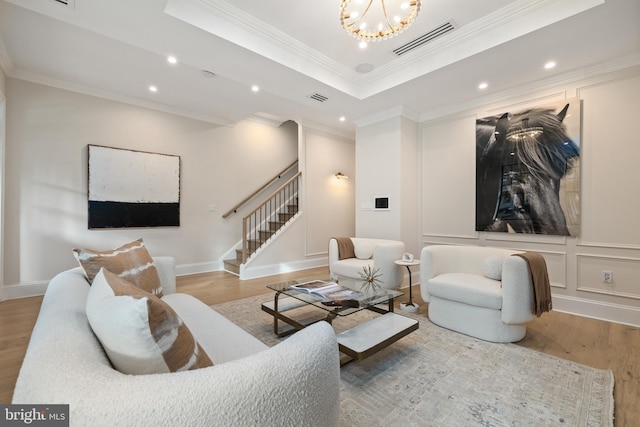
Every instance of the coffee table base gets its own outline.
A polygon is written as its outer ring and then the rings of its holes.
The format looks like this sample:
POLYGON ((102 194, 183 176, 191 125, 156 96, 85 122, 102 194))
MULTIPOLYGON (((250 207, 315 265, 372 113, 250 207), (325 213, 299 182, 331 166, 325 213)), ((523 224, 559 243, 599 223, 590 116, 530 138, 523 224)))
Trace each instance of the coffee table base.
POLYGON ((362 360, 387 347, 401 338, 418 329, 420 323, 416 320, 393 313, 388 313, 361 324, 360 324, 349 330, 343 332, 337 335, 340 351, 348 356, 353 360, 362 360))

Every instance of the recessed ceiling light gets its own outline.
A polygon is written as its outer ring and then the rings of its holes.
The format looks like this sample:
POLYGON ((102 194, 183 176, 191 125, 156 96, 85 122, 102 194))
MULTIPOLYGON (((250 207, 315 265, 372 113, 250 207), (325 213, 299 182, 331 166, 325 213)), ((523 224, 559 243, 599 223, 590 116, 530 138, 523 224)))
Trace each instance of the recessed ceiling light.
POLYGON ((253 85, 251 88, 251 89, 253 92, 257 92, 259 91, 259 87, 257 85, 253 85))
POLYGON ((546 69, 551 69, 555 67, 556 65, 557 64, 553 61, 550 61, 546 63, 544 67, 546 69))
POLYGON ((483 82, 481 83, 480 83, 478 87, 480 90, 484 90, 485 89, 488 87, 488 83, 484 82, 483 82))
POLYGON ((149 90, 150 92, 154 92, 154 93, 158 91, 158 88, 156 86, 152 85, 150 87, 149 85, 149 90))
POLYGON ((368 45, 366 41, 361 41, 358 46, 360 47, 358 48, 365 49, 368 45))
POLYGON ((340 122, 342 122, 346 121, 346 117, 345 116, 341 116, 339 119, 340 122))
POLYGON ((169 56, 168 55, 167 60, 170 64, 177 64, 177 58, 174 56, 169 56))

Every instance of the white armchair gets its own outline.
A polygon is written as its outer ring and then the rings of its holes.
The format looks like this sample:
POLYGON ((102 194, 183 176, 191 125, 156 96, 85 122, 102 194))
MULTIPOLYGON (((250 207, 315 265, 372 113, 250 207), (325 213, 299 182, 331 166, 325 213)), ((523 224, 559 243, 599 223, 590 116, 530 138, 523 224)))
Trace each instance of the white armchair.
POLYGON ((497 342, 513 342, 521 340, 526 334, 526 323, 535 317, 532 311, 532 286, 527 263, 522 257, 510 256, 519 252, 500 248, 465 246, 451 246, 444 245, 424 247, 421 252, 420 267, 420 286, 422 298, 429 303, 428 312, 429 319, 434 323, 443 327, 488 341, 497 342))
POLYGON ((351 237, 354 247, 355 257, 339 259, 338 244, 335 238, 330 239, 328 252, 330 273, 332 280, 338 280, 341 284, 350 285, 356 285, 362 282, 360 275, 366 265, 380 270, 381 275, 380 280, 382 288, 395 289, 401 285, 403 277, 403 272, 399 266, 395 264, 396 260, 401 259, 405 249, 404 243, 400 241, 368 238, 359 238, 351 237))

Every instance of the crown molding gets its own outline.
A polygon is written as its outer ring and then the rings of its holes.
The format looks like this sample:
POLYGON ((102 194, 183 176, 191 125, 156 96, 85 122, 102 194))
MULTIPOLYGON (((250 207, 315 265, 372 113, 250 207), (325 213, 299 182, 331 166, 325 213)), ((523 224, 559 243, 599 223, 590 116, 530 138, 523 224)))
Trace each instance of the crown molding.
POLYGON ((21 70, 14 69, 8 77, 44 85, 77 93, 96 97, 113 101, 125 103, 131 105, 150 109, 176 115, 209 123, 220 126, 233 126, 236 122, 226 118, 196 114, 192 112, 176 108, 167 107, 163 104, 150 102, 139 98, 127 96, 108 91, 53 78, 46 76, 21 70))
POLYGON ((363 127, 380 122, 385 120, 403 117, 413 121, 418 122, 420 117, 419 114, 404 106, 397 106, 360 118, 354 122, 357 127, 363 127))
POLYGON ((363 75, 352 70, 226 1, 214 0, 169 0, 165 8, 165 13, 308 76, 358 99, 362 100, 478 53, 604 3, 604 0, 518 0, 472 23, 454 31, 441 40, 395 59, 373 71, 363 75))
POLYGON ((640 52, 587 67, 577 69, 539 80, 490 95, 477 98, 469 102, 458 104, 424 112, 419 117, 419 123, 443 119, 449 116, 465 115, 472 111, 476 111, 490 104, 506 102, 515 98, 524 97, 543 91, 552 90, 560 86, 572 84, 577 82, 602 76, 607 74, 633 69, 640 66, 640 52))

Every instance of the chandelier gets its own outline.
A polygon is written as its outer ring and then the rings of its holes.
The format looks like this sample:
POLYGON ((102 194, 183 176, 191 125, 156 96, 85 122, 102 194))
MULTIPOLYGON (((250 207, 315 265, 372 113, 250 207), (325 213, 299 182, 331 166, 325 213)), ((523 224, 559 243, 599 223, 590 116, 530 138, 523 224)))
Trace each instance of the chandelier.
POLYGON ((355 38, 365 41, 374 41, 383 40, 393 37, 406 29, 416 18, 420 10, 421 0, 341 0, 340 7, 340 22, 344 29, 355 38))

